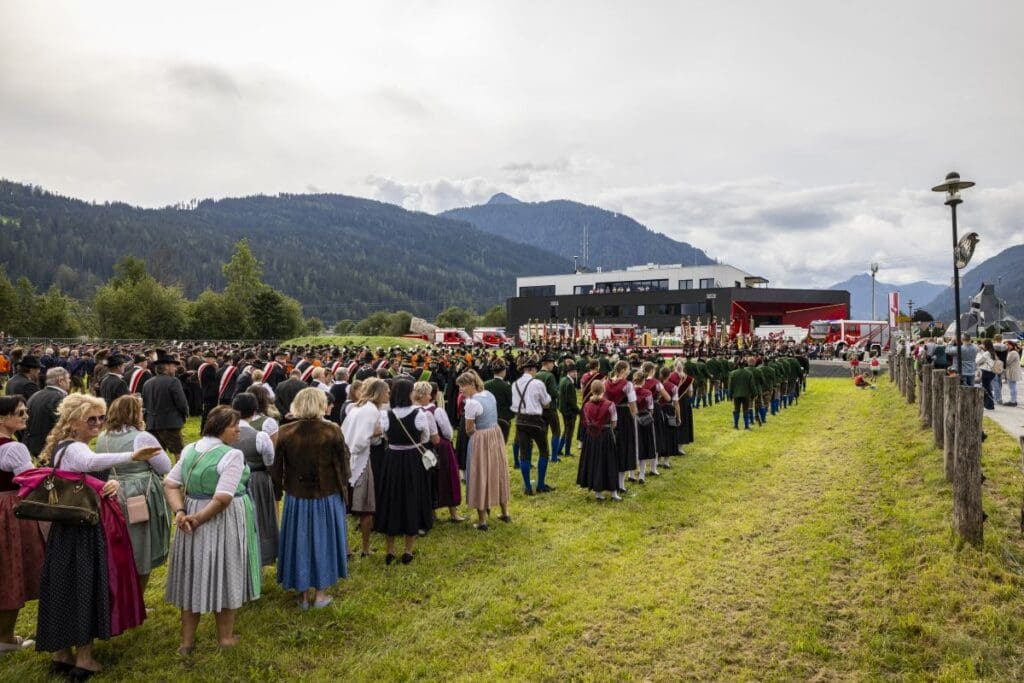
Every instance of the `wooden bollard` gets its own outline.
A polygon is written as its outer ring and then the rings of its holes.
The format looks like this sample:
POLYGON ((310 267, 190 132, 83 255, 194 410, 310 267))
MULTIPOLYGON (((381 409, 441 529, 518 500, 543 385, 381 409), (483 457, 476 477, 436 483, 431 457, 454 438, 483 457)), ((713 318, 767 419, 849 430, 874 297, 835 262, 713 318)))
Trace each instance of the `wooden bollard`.
POLYGON ((898 384, 900 391, 905 398, 906 395, 906 381, 907 371, 906 373, 907 360, 907 356, 902 356, 898 359, 899 371, 899 379, 898 384))
POLYGON ((931 390, 931 412, 932 416, 931 420, 934 442, 937 448, 943 448, 944 442, 944 400, 943 384, 946 372, 942 369, 932 369, 931 390))
POLYGON ((931 426, 932 413, 931 410, 931 398, 932 364, 926 363, 921 367, 920 374, 921 381, 920 386, 919 416, 923 427, 928 428, 931 426))
POLYGON ((943 401, 943 457, 946 480, 952 483, 954 474, 955 450, 956 418, 959 376, 944 376, 942 383, 943 401))
POLYGON ((887 365, 890 383, 895 380, 895 362, 894 364, 895 357, 895 353, 891 351, 888 356, 887 365))
POLYGON ((981 495, 981 458, 983 403, 984 390, 979 387, 959 387, 955 444, 955 459, 953 485, 953 518, 954 528, 963 540, 977 547, 981 547, 983 543, 983 515, 981 495))
MULTIPOLYGON (((1021 451, 1021 470, 1023 476, 1024 474, 1024 436, 1020 436, 1019 440, 1021 451)), ((1021 509, 1021 530, 1024 534, 1024 496, 1022 496, 1021 509)))

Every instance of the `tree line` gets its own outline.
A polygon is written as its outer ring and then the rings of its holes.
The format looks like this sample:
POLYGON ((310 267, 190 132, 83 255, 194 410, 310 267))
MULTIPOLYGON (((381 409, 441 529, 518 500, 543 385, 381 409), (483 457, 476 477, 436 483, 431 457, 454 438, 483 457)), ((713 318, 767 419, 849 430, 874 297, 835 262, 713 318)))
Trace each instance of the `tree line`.
POLYGON ((111 339, 283 339, 301 334, 312 321, 305 321, 300 303, 262 282, 262 265, 254 256, 246 240, 236 242, 232 258, 220 266, 226 286, 220 292, 207 287, 194 301, 187 299, 180 285, 162 285, 151 273, 143 259, 128 255, 114 266, 114 276, 97 288, 93 297, 82 301, 69 296, 55 283, 43 293, 24 275, 12 282, 0 266, 0 329, 10 336, 60 338, 81 336, 111 339))

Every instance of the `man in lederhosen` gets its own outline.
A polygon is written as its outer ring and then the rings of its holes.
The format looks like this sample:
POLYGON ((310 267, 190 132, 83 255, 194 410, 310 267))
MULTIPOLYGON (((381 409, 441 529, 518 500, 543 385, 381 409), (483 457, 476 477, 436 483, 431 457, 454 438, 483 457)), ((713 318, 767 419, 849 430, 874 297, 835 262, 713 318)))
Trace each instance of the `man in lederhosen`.
POLYGON ((523 367, 523 374, 513 385, 512 390, 513 396, 512 409, 516 414, 516 439, 520 448, 519 455, 520 469, 524 483, 524 493, 529 496, 534 494, 530 476, 532 449, 533 444, 537 445, 539 451, 538 464, 537 492, 542 493, 555 490, 544 483, 549 457, 544 410, 552 401, 542 382, 535 377, 539 363, 534 355, 524 360, 523 367))

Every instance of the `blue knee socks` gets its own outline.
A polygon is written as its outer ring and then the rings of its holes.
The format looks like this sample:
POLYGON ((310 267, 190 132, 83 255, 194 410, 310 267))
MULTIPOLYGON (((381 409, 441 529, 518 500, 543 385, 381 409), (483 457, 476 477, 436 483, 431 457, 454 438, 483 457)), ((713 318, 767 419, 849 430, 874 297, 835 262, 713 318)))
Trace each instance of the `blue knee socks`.
POLYGON ((559 454, 561 443, 561 438, 552 436, 550 441, 551 455, 551 462, 559 462, 559 454))
POLYGON ((545 485, 545 477, 548 463, 548 459, 542 456, 538 458, 538 473, 537 488, 542 489, 545 485))
POLYGON ((532 486, 530 476, 531 464, 528 457, 520 458, 519 464, 519 468, 521 472, 524 483, 524 490, 528 492, 532 491, 532 486))
POLYGON ((519 456, 520 450, 519 443, 515 442, 513 445, 513 457, 514 467, 518 468, 520 465, 520 461, 519 456))
POLYGON ((739 417, 740 414, 739 411, 734 411, 733 413, 734 429, 738 429, 739 417))

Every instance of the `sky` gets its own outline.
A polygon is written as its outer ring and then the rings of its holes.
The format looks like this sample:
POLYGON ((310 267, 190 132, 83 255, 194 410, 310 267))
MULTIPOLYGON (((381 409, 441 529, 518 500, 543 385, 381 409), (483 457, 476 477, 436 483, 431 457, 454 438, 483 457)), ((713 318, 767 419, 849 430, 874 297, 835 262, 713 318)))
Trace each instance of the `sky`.
POLYGON ((35 3, 0 0, 0 176, 94 202, 118 200, 152 208, 198 198, 291 192, 330 192, 369 197, 432 213, 483 202, 500 190, 525 201, 571 199, 616 211, 781 286, 826 286, 865 271, 874 260, 884 282, 950 281, 950 212, 930 189, 952 169, 977 183, 959 210, 960 230, 980 233, 976 263, 1024 240, 1024 40, 1024 2, 844 2, 832 1, 502 2, 58 2, 35 3))

